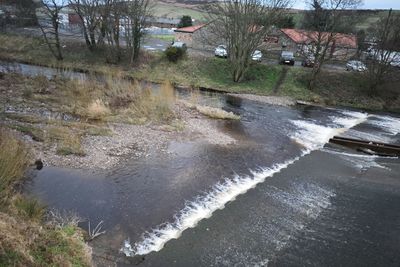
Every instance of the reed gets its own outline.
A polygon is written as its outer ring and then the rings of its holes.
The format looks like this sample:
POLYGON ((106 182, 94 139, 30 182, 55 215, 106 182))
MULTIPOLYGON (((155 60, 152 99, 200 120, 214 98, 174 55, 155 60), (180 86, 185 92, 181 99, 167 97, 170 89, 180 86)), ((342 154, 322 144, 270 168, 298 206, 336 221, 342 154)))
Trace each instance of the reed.
POLYGON ((25 170, 29 163, 29 151, 22 141, 21 141, 10 131, 0 127, 0 194, 0 202, 4 202, 2 204, 7 200, 11 193, 14 185, 19 182, 23 175, 25 170))

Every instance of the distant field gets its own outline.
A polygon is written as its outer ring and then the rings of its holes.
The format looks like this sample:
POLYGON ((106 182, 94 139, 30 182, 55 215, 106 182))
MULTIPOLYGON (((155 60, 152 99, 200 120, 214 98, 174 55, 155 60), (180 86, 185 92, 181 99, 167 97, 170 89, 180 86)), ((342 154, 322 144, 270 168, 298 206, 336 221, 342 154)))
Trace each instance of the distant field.
POLYGON ((198 9, 199 5, 186 4, 180 3, 169 3, 165 2, 157 1, 154 8, 154 16, 159 17, 176 18, 180 18, 184 15, 188 15, 192 17, 192 19, 199 20, 203 20, 205 19, 205 15, 206 13, 201 11, 198 9))
MULTIPOLYGON (((372 10, 362 10, 357 12, 357 18, 360 20, 354 25, 356 31, 361 29, 365 30, 374 25, 380 18, 381 17, 387 15, 388 10, 380 10, 376 11, 372 10)), ((302 20, 304 16, 304 11, 302 10, 298 10, 294 12, 292 10, 291 14, 294 18, 294 22, 295 22, 297 28, 301 28, 302 20)), ((400 12, 400 11, 396 10, 392 12, 400 12)))
MULTIPOLYGON (((157 0, 155 4, 154 11, 154 15, 157 17, 175 18, 179 18, 185 15, 190 15, 193 19, 203 21, 206 19, 206 12, 201 10, 204 5, 198 2, 176 2, 172 0, 157 0)), ((359 10, 356 15, 359 19, 359 22, 355 24, 355 29, 358 30, 362 29, 366 30, 377 22, 381 16, 387 15, 387 10, 359 10)), ((302 22, 304 15, 304 10, 298 10, 292 9, 290 12, 294 19, 297 28, 301 28, 302 22)), ((400 12, 398 9, 393 12, 400 12)), ((351 16, 355 16, 352 13, 351 16)), ((207 3, 206 1, 203 3, 207 3)))

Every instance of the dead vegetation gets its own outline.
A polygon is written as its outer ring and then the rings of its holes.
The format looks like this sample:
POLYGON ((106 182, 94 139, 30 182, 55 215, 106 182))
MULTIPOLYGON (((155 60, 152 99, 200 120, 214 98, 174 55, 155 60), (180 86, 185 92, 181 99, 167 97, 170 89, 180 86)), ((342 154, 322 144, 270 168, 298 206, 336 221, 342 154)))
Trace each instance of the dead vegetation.
MULTIPOLYGON (((154 89, 149 86, 133 81, 124 80, 117 76, 109 76, 104 79, 93 77, 87 80, 73 80, 56 77, 49 80, 43 76, 38 76, 30 78, 14 73, 8 73, 0 81, 0 90, 5 96, 0 102, 5 111, 10 106, 17 111, 0 114, 4 119, 3 123, 10 128, 18 131, 49 148, 53 147, 57 155, 68 156, 66 155, 85 156, 86 154, 82 146, 82 140, 87 136, 111 136, 112 132, 107 124, 111 123, 148 124, 161 124, 170 125, 174 129, 178 116, 174 109, 175 99, 173 86, 167 82, 161 85, 160 89, 154 89)), ((178 130, 183 127, 179 126, 178 130)))
POLYGON ((234 112, 229 112, 224 110, 220 108, 212 107, 199 104, 199 101, 200 97, 198 91, 196 90, 197 91, 192 91, 188 100, 181 100, 181 103, 187 107, 196 111, 210 118, 215 119, 225 119, 236 120, 240 120, 240 116, 233 113, 234 112))
POLYGON ((9 130, 0 127, 0 230, 0 266, 90 266, 91 262, 89 251, 83 241, 83 236, 81 231, 75 226, 69 224, 58 228, 51 224, 43 225, 43 220, 45 212, 45 208, 38 200, 24 196, 20 194, 16 194, 15 185, 19 183, 22 178, 26 168, 29 164, 31 160, 29 150, 24 143, 20 140, 9 130))
POLYGON ((240 120, 240 116, 235 114, 232 112, 228 112, 220 108, 216 108, 207 106, 196 105, 196 110, 200 112, 202 114, 207 116, 211 118, 218 119, 223 119, 240 120))
POLYGON ((11 132, 4 129, 0 127, 0 194, 0 202, 7 201, 12 192, 11 191, 14 185, 19 182, 19 181, 23 175, 25 169, 29 163, 29 152, 26 148, 24 144, 14 136, 11 132))

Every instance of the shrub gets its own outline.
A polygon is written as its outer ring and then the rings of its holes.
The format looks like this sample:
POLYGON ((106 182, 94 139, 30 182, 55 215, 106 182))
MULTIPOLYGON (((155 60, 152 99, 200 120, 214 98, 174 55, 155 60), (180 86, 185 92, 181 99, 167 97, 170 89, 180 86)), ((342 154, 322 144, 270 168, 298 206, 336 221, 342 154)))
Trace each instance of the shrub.
POLYGON ((47 132, 47 137, 49 141, 57 143, 57 149, 56 151, 57 155, 61 155, 65 156, 68 155, 85 156, 85 153, 81 145, 81 138, 80 134, 70 130, 66 127, 50 127, 47 132))
POLYGON ((183 48, 169 46, 165 51, 165 54, 167 58, 170 62, 176 62, 180 59, 186 54, 186 50, 183 48))
POLYGON ((17 209, 19 214, 33 220, 37 221, 41 221, 43 217, 45 210, 45 206, 38 201, 37 199, 26 197, 21 196, 17 196, 14 202, 14 204, 17 209))
POLYGON ((87 110, 87 114, 86 114, 89 119, 96 120, 102 120, 111 113, 110 110, 104 103, 101 99, 96 99, 95 101, 91 102, 88 106, 87 110))
POLYGON ((0 193, 0 202, 3 202, 9 194, 11 190, 13 185, 19 181, 23 175, 24 172, 29 163, 29 154, 27 149, 23 142, 17 139, 11 132, 4 129, 0 127, 0 193))

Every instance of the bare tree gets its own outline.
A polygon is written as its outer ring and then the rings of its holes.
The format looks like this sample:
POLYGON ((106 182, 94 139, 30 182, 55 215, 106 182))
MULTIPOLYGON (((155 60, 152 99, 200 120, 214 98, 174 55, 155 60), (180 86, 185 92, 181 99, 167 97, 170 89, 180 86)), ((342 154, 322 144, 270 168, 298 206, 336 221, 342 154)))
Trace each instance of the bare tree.
POLYGON ((145 35, 144 29, 148 24, 149 20, 152 16, 153 4, 150 0, 130 0, 125 2, 126 6, 125 7, 124 17, 125 17, 123 24, 125 35, 126 43, 128 48, 130 52, 130 62, 132 63, 138 59, 140 51, 141 44, 143 39, 145 35))
POLYGON ((394 14, 391 9, 386 16, 380 19, 381 20, 370 29, 371 40, 374 42, 370 48, 369 55, 370 59, 368 66, 367 77, 369 84, 370 93, 374 93, 377 87, 382 83, 383 83, 385 78, 395 66, 400 67, 400 14, 394 14))
POLYGON ((122 18, 124 14, 124 9, 125 3, 124 5, 123 0, 110 0, 110 8, 111 10, 110 15, 108 19, 108 29, 106 33, 107 41, 108 39, 108 44, 113 48, 116 53, 116 58, 117 62, 121 60, 122 53, 121 44, 121 24, 122 18))
POLYGON ((285 12, 284 8, 288 6, 291 0, 227 0, 211 4, 208 8, 208 20, 212 22, 207 26, 209 31, 215 36, 219 36, 222 41, 226 43, 228 50, 229 59, 232 66, 232 77, 234 82, 240 82, 243 78, 250 65, 251 55, 262 42, 269 31, 271 26, 277 22, 285 12))
POLYGON ((311 30, 308 37, 312 40, 313 47, 311 48, 315 58, 315 63, 312 72, 309 84, 310 89, 314 89, 316 80, 324 63, 331 58, 335 43, 338 37, 339 37, 338 32, 344 31, 343 30, 344 25, 349 25, 348 21, 349 17, 344 11, 351 9, 354 9, 362 3, 362 0, 313 0, 310 2, 311 10, 306 12, 303 25, 306 29, 311 30))
POLYGON ((60 13, 62 9, 66 6, 66 2, 63 0, 41 0, 42 7, 41 10, 41 16, 38 16, 39 24, 43 37, 51 52, 57 60, 63 60, 61 48, 59 32, 60 22, 60 13))
POLYGON ((96 32, 100 24, 101 19, 100 12, 100 7, 106 0, 69 0, 71 6, 75 11, 80 18, 81 22, 82 29, 85 40, 87 46, 90 51, 94 51, 96 48, 96 32))

